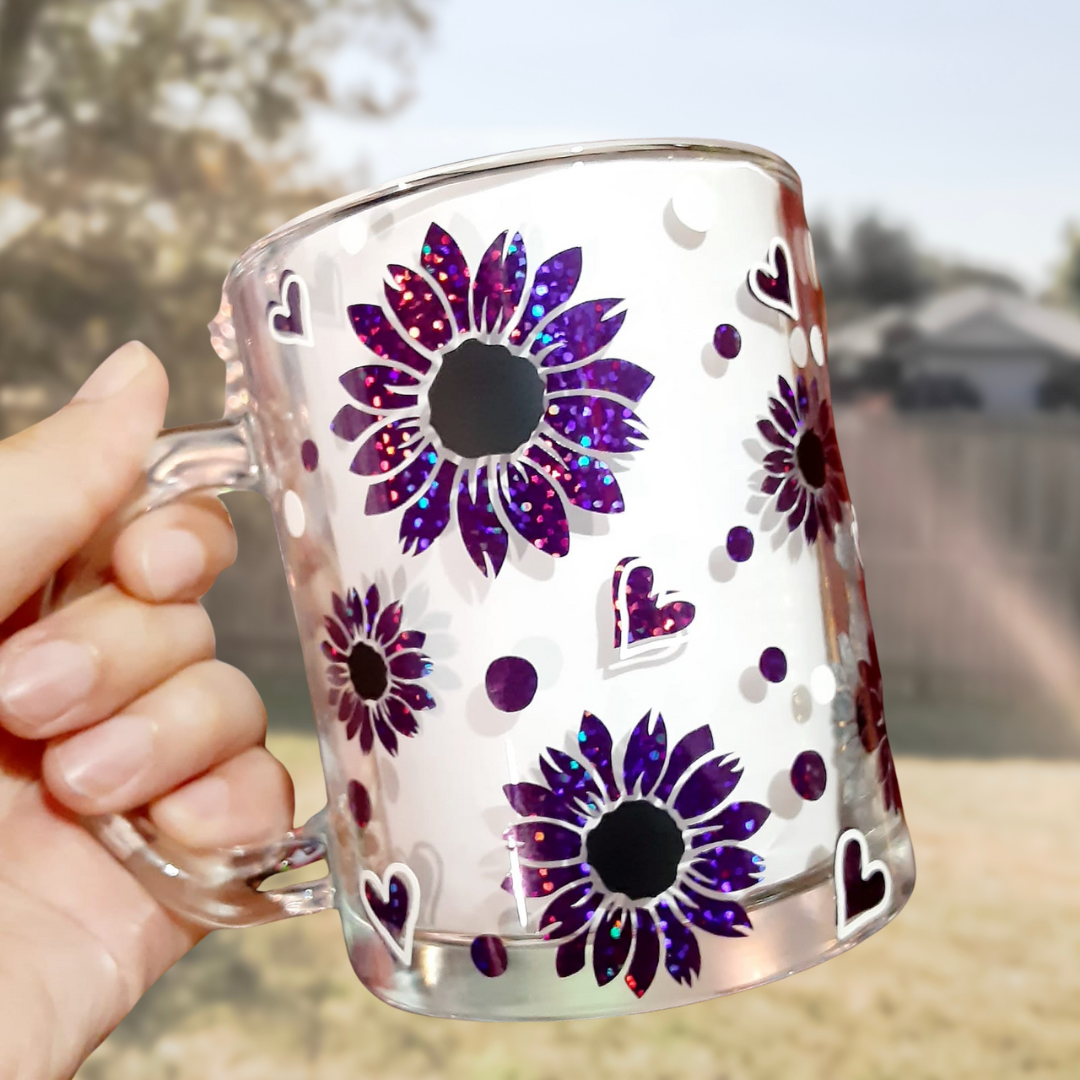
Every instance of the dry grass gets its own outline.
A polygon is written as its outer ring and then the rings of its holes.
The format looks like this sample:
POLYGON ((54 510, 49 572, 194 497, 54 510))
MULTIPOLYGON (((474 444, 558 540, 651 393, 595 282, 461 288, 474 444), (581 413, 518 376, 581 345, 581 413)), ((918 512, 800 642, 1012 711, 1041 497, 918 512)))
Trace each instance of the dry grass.
MULTIPOLYGON (((774 985, 718 1001, 641 1017, 540 1025, 486 1025, 412 1017, 381 1005, 356 983, 346 961, 338 923, 330 914, 245 932, 215 935, 166 977, 79 1073, 80 1080, 396 1080, 437 1076, 478 1080, 552 1080, 569 1076, 600 1080, 780 1080, 1003 1080, 1080 1076, 1080 763, 901 761, 901 777, 919 864, 919 885, 905 913, 884 932, 837 960, 774 985)), ((318 809, 321 783, 312 741, 286 736, 274 748, 298 773, 302 810, 318 809)))

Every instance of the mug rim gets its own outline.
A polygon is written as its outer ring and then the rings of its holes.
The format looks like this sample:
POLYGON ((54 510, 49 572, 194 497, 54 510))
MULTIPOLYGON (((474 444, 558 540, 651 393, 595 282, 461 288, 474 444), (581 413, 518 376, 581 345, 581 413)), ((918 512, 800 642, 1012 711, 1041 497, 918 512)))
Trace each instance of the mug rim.
POLYGON ((759 168, 801 195, 801 179, 792 165, 777 154, 755 145, 717 139, 656 138, 646 139, 610 140, 546 146, 477 157, 416 172, 374 187, 361 190, 317 206, 282 224, 249 246, 237 261, 230 278, 247 263, 249 257, 268 245, 363 208, 370 208, 404 195, 418 193, 450 182, 566 161, 604 162, 622 158, 687 157, 706 157, 737 162, 759 168))

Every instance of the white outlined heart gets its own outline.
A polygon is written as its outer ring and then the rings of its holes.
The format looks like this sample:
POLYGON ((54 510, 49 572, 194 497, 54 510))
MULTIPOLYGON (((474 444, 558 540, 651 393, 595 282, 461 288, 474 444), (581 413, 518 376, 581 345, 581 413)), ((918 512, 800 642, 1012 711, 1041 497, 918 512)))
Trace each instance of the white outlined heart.
POLYGON ((396 960, 406 966, 411 965, 414 933, 419 911, 420 885, 413 871, 403 863, 388 864, 381 877, 371 870, 360 871, 359 888, 361 903, 370 922, 396 960), (391 886, 395 877, 406 886, 406 913, 398 937, 384 921, 383 913, 377 912, 368 896, 368 886, 377 894, 380 906, 385 909, 391 905, 391 886))
POLYGON ((872 922, 889 907, 892 897, 892 878, 888 867, 882 860, 870 860, 868 845, 865 837, 858 829, 848 829, 838 838, 834 860, 834 880, 836 895, 837 938, 842 942, 872 922), (865 883, 878 872, 882 873, 884 884, 883 895, 873 906, 859 912, 849 919, 848 914, 848 891, 844 865, 847 851, 852 842, 859 846, 859 869, 860 883, 865 883))
POLYGON ((679 590, 663 590, 657 585, 654 569, 644 559, 629 557, 618 562, 613 577, 613 599, 616 613, 614 642, 621 663, 614 666, 619 667, 641 655, 651 655, 675 652, 684 645, 696 613, 695 605, 685 600, 679 590), (650 584, 647 596, 638 598, 660 613, 667 605, 680 602, 689 609, 689 617, 685 626, 680 629, 631 640, 631 613, 629 605, 628 589, 630 574, 640 566, 648 572, 650 584))
POLYGON ((314 343, 311 332, 311 313, 308 287, 303 278, 291 271, 287 271, 280 281, 280 301, 270 305, 267 316, 269 335, 279 343, 312 347, 314 343), (299 321, 299 330, 291 328, 299 321), (279 320, 285 324, 285 329, 280 326, 279 320))
POLYGON ((748 287, 753 295, 763 304, 788 316, 794 321, 798 321, 798 306, 794 265, 791 250, 786 240, 775 236, 770 243, 766 261, 752 265, 747 276, 748 287))

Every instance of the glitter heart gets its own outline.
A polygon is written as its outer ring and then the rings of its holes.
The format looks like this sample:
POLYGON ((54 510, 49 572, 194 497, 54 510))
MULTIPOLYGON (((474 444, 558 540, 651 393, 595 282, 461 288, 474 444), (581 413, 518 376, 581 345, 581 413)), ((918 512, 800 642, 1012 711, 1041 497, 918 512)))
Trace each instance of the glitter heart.
POLYGON ((362 904, 372 926, 384 941, 392 955, 405 966, 411 965, 414 932, 417 919, 420 894, 419 882, 411 869, 403 863, 392 863, 385 869, 381 878, 371 870, 363 870, 360 875, 360 891, 362 904))
POLYGON ((268 319, 270 336, 279 343, 302 345, 310 347, 314 344, 309 332, 310 320, 310 302, 306 283, 299 275, 287 270, 281 278, 281 302, 270 304, 268 311, 268 319))
POLYGON ((663 595, 663 604, 659 592, 654 592, 654 573, 651 567, 630 556, 620 561, 615 570, 612 583, 615 618, 614 644, 623 658, 634 652, 671 648, 673 638, 681 638, 695 616, 695 605, 682 600, 672 598, 678 595, 670 590, 663 595))
POLYGON ((844 940, 874 921, 889 907, 892 895, 891 875, 886 864, 879 860, 870 860, 867 841, 859 830, 849 829, 840 836, 837 844, 834 863, 834 877, 836 892, 838 940, 844 940))
POLYGON ((781 312, 794 320, 798 319, 797 301, 792 285, 791 270, 793 262, 789 246, 784 239, 777 237, 771 241, 766 261, 751 268, 748 275, 748 286, 755 297, 765 305, 781 312))

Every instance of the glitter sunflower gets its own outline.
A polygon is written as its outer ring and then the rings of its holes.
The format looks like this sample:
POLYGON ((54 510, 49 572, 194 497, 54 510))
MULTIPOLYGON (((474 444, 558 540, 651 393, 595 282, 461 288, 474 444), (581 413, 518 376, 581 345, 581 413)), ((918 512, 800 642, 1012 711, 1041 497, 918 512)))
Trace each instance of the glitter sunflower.
POLYGON ((833 708, 837 718, 841 758, 846 761, 848 771, 860 771, 866 755, 876 755, 875 769, 885 808, 898 813, 903 813, 902 802, 895 762, 885 724, 882 679, 875 638, 864 618, 853 618, 850 633, 841 632, 837 637, 838 657, 833 666, 837 681, 837 692, 833 708))
POLYGON ((401 630, 402 606, 397 601, 382 607, 378 588, 372 584, 363 600, 354 588, 344 598, 332 593, 333 616, 327 615, 323 620, 328 639, 321 643, 322 652, 328 661, 329 703, 346 727, 346 738, 358 736, 361 749, 366 754, 373 749, 375 735, 392 756, 398 752, 398 735, 408 738, 415 736, 419 729, 414 713, 434 708, 436 702, 419 681, 429 674, 433 665, 421 651, 426 634, 415 630, 401 630))
POLYGON ((517 867, 503 884, 512 893, 549 900, 538 921, 541 934, 559 943, 554 956, 559 977, 581 972, 591 952, 593 976, 600 987, 620 976, 636 997, 645 995, 662 963, 672 980, 689 985, 700 972, 699 932, 739 938, 752 929, 746 910, 730 896, 756 883, 764 870, 764 859, 739 844, 760 830, 771 811, 754 802, 727 802, 742 776, 737 758, 715 754, 712 735, 707 725, 690 732, 668 753, 664 718, 645 715, 631 733, 617 777, 611 735, 599 718, 585 712, 577 736, 580 758, 549 747, 538 763, 546 784, 524 782, 506 785, 503 790, 514 809, 527 819, 511 827, 506 834, 515 851, 517 867))
POLYGON ((765 440, 776 448, 767 453, 763 461, 767 474, 760 488, 767 495, 776 495, 775 507, 782 514, 787 514, 788 529, 792 532, 802 524, 807 543, 814 543, 820 532, 831 539, 841 519, 842 505, 850 500, 840 457, 830 403, 820 396, 816 378, 808 383, 803 375, 798 375, 794 391, 783 376, 778 379, 779 397, 770 397, 768 408, 772 419, 759 420, 758 427, 765 440))
POLYGON ((868 641, 869 658, 858 660, 858 681, 854 693, 855 717, 861 743, 867 753, 877 752, 878 775, 882 788, 882 796, 886 809, 902 813, 902 803, 895 764, 884 721, 882 678, 874 635, 870 631, 868 641))
POLYGON ((353 328, 373 359, 345 373, 339 381, 355 401, 340 409, 330 427, 342 440, 360 441, 351 471, 375 479, 366 492, 366 514, 402 513, 399 536, 404 551, 416 554, 428 548, 455 519, 467 552, 482 574, 497 575, 505 562, 511 528, 538 550, 559 558, 569 551, 568 504, 601 515, 623 511, 623 494, 606 457, 635 453, 646 438, 635 409, 654 377, 628 360, 600 358, 625 321, 619 298, 570 303, 583 269, 580 247, 556 253, 530 274, 522 235, 503 232, 487 248, 473 273, 453 236, 432 223, 421 246, 418 269, 389 265, 384 305, 356 304, 347 309, 353 328))

